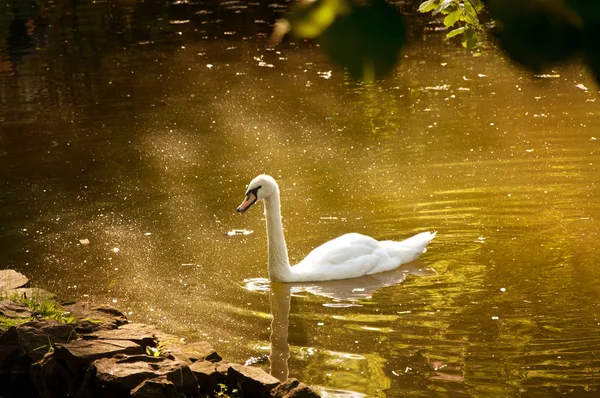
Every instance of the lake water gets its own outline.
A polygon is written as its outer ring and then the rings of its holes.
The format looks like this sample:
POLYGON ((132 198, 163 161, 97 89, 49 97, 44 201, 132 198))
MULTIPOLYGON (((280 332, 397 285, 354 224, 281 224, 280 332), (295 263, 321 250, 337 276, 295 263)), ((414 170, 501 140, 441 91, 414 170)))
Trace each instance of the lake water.
POLYGON ((600 384, 600 113, 597 87, 581 66, 562 67, 536 78, 512 66, 492 49, 476 57, 429 35, 404 52, 403 61, 388 80, 371 86, 356 85, 329 64, 315 44, 286 42, 272 50, 264 48, 271 24, 286 7, 259 3, 133 2, 46 6, 20 35, 13 32, 0 52, 0 267, 17 269, 66 300, 86 299, 119 307, 134 321, 152 323, 192 341, 206 338, 229 360, 253 363, 282 378, 288 375, 321 388, 324 395, 350 397, 499 397, 598 396, 600 384), (251 178, 262 172, 274 175, 281 187, 284 224, 292 263, 301 260, 312 248, 345 232, 360 232, 381 239, 402 239, 420 231, 439 231, 420 261, 389 274, 312 286, 268 285, 266 239, 262 208, 255 206, 242 217, 235 213, 251 178), (245 235, 227 235, 232 230, 254 231, 245 235))

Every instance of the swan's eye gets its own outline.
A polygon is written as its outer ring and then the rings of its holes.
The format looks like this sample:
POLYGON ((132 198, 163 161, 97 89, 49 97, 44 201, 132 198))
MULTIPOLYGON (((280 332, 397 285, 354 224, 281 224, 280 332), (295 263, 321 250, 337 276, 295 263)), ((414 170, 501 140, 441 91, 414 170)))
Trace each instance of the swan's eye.
POLYGON ((249 197, 250 194, 254 195, 255 199, 256 198, 258 197, 257 192, 262 186, 258 186, 258 187, 251 189, 249 189, 246 193, 246 197, 249 197))

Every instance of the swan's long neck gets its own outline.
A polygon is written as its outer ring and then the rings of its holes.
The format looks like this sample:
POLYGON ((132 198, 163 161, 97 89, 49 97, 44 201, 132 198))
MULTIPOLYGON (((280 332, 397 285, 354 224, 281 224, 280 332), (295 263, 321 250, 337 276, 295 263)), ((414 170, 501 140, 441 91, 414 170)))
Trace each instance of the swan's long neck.
POLYGON ((284 282, 288 282, 292 280, 292 274, 289 262, 287 249, 282 225, 280 203, 280 197, 278 189, 270 196, 264 199, 264 203, 266 220, 268 247, 268 266, 269 276, 272 281, 284 282))

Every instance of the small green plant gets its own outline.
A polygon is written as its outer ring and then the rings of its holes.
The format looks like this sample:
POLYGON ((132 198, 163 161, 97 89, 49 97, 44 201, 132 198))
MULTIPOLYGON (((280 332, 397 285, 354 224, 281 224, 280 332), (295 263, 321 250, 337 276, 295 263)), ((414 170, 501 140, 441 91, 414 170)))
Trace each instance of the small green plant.
POLYGON ((218 385, 219 391, 215 392, 217 397, 228 398, 232 398, 237 397, 242 395, 239 394, 240 390, 236 389, 232 389, 231 394, 231 396, 228 392, 228 388, 226 384, 220 383, 218 385))
POLYGON ((227 395, 227 387, 225 384, 221 383, 218 384, 219 390, 217 393, 217 396, 220 397, 226 397, 227 395))
POLYGON ((146 346, 145 350, 147 355, 151 356, 152 357, 158 357, 163 354, 164 351, 167 345, 167 343, 162 341, 157 341, 155 346, 146 346))
POLYGON ((34 348, 33 351, 36 351, 48 348, 47 352, 50 353, 54 352, 54 346, 51 340, 50 341, 50 337, 48 337, 48 344, 34 348))
POLYGON ((11 318, 3 316, 0 316, 0 328, 1 330, 5 330, 13 326, 16 326, 29 321, 32 319, 30 318, 11 318))
POLYGON ((160 356, 161 352, 157 347, 146 346, 146 351, 147 355, 152 357, 156 357, 160 356))
POLYGON ((50 298, 45 298, 41 295, 37 294, 29 295, 29 297, 26 293, 13 292, 9 293, 0 293, 0 300, 10 300, 18 304, 24 305, 32 311, 32 317, 16 318, 12 318, 0 316, 0 328, 4 329, 13 326, 30 321, 36 318, 44 318, 53 319, 60 322, 69 324, 75 321, 75 318, 65 311, 59 303, 50 298))
POLYGON ((428 0, 421 3, 418 11, 424 13, 431 12, 433 16, 440 14, 445 15, 443 23, 449 30, 446 36, 449 39, 457 36, 461 36, 461 44, 468 49, 475 49, 480 44, 480 33, 484 30, 480 20, 480 13, 483 8, 482 0, 428 0))
POLYGON ((82 322, 88 322, 94 324, 102 324, 103 322, 104 321, 88 318, 83 318, 79 320, 82 322))
POLYGON ((34 315, 45 318, 53 319, 60 322, 67 323, 71 323, 76 319, 67 312, 65 312, 61 305, 55 301, 51 300, 35 300, 27 303, 27 305, 34 311, 34 315))

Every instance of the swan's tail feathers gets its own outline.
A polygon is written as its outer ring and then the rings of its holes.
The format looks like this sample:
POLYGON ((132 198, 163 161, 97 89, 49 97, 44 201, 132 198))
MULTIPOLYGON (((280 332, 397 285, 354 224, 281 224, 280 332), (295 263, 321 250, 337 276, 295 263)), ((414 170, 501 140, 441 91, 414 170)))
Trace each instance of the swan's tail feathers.
POLYGON ((389 255, 400 261, 395 266, 416 260, 420 255, 426 251, 426 247, 435 236, 436 232, 431 233, 429 232, 423 232, 402 241, 384 241, 380 242, 382 247, 383 248, 388 250, 389 255))
POLYGON ((426 232, 420 233, 414 236, 400 242, 402 246, 413 249, 419 252, 423 253, 426 251, 426 247, 436 235, 437 231, 432 232, 426 232))

